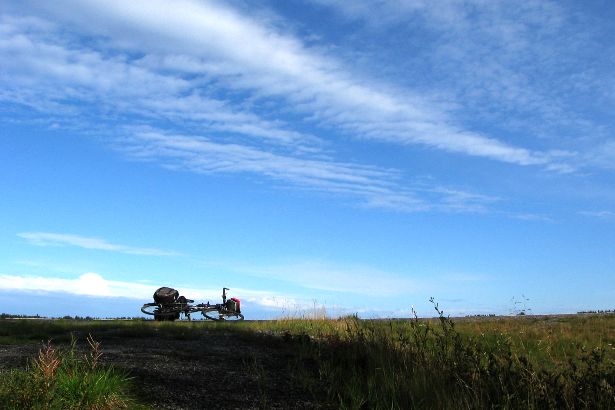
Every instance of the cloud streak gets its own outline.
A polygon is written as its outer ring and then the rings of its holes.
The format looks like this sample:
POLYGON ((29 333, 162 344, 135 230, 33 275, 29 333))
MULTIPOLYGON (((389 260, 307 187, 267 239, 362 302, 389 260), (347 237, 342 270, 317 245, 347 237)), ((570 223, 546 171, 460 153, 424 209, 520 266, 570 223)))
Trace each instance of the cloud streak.
POLYGON ((132 62, 125 56, 111 56, 103 52, 70 43, 60 36, 55 25, 39 18, 19 18, 3 16, 0 27, 6 35, 0 42, 0 52, 12 56, 3 67, 6 87, 0 93, 0 100, 27 106, 43 112, 54 114, 53 120, 63 117, 65 122, 82 129, 99 130, 103 135, 114 134, 106 140, 130 158, 157 162, 168 168, 200 173, 237 173, 264 176, 284 184, 320 192, 358 198, 362 206, 407 211, 423 211, 432 209, 476 211, 476 195, 467 206, 450 203, 451 195, 430 193, 423 199, 419 197, 426 193, 405 187, 400 171, 337 161, 323 150, 324 142, 315 136, 290 129, 283 121, 264 119, 252 112, 235 108, 232 103, 211 97, 198 79, 187 79, 170 69, 170 64, 186 64, 187 58, 167 58, 161 68, 151 62, 155 56, 132 62), (175 131, 171 133, 151 125, 138 124, 170 120, 175 131), (106 126, 104 120, 113 124, 106 126))
POLYGON ((292 283, 307 289, 332 292, 349 293, 367 296, 384 297, 395 295, 412 295, 422 286, 419 282, 408 277, 364 266, 338 266, 328 263, 309 261, 310 262, 294 263, 286 265, 238 267, 234 268, 239 272, 250 275, 292 283))
POLYGON ((163 163, 168 168, 206 174, 217 173, 245 173, 263 176, 307 189, 362 198, 365 206, 410 211, 426 210, 429 205, 416 198, 413 193, 400 187, 395 181, 399 176, 396 171, 329 161, 323 159, 290 157, 260 150, 249 146, 237 144, 222 144, 203 137, 169 134, 153 129, 135 130, 129 138, 122 140, 121 144, 127 155, 140 160, 155 160, 163 163))
MULTIPOLYGON (((155 162, 167 168, 206 174, 228 173, 264 177, 280 185, 353 198, 360 206, 410 212, 435 210, 449 212, 482 212, 501 199, 448 186, 417 187, 401 170, 340 159, 337 150, 350 141, 371 148, 374 141, 409 147, 408 155, 429 155, 430 149, 524 166, 534 166, 562 173, 576 170, 582 158, 567 150, 528 148, 514 142, 509 132, 498 136, 497 126, 488 133, 459 121, 459 107, 410 88, 415 81, 386 83, 360 72, 341 57, 312 46, 271 19, 256 18, 220 2, 179 0, 172 6, 157 0, 126 3, 118 0, 82 2, 67 0, 53 6, 31 1, 25 18, 21 4, 13 3, 7 9, 21 12, 3 15, 0 20, 0 55, 10 56, 0 68, 0 99, 6 107, 19 106, 49 114, 54 126, 74 126, 87 134, 93 134, 131 158, 155 162)), ((528 40, 522 27, 501 28, 483 23, 477 32, 489 34, 489 44, 508 43, 507 55, 523 49, 528 40), (517 45, 505 42, 517 33, 522 38, 517 45)), ((426 15, 431 25, 450 23, 454 33, 470 30, 467 15, 451 12, 436 16, 427 3, 418 3, 401 13, 426 15)), ((482 79, 506 78, 516 82, 519 77, 499 75, 480 66, 482 79)), ((492 15, 502 19, 500 7, 486 8, 492 15)), ((520 106, 526 106, 533 97, 516 99, 520 106)), ((524 12, 535 17, 539 14, 532 5, 524 12)), ((472 83, 464 89, 483 90, 479 83, 472 83)), ((479 108, 486 100, 467 100, 479 108)), ((544 31, 560 24, 555 17, 544 31)), ((351 13, 366 17, 361 6, 351 13)), ((545 5, 545 16, 558 14, 545 5)), ((404 6, 398 2, 389 2, 385 8, 404 6)), ((471 53, 477 52, 473 31, 471 53)), ((447 9, 456 10, 457 5, 447 3, 447 9)), ((521 90, 525 88, 512 84, 509 89, 521 90)), ((441 67, 441 55, 433 67, 441 67)))
POLYGON ((251 146, 233 143, 220 143, 205 137, 173 134, 149 127, 130 130, 130 137, 122 138, 118 148, 136 160, 155 161, 172 170, 209 174, 253 174, 307 190, 360 199, 360 206, 406 212, 440 211, 445 212, 485 212, 498 198, 445 187, 431 187, 418 184, 406 187, 399 171, 332 161, 321 157, 296 157, 268 152, 251 146))
POLYGON ((608 57, 613 49, 602 26, 607 23, 569 4, 551 1, 529 0, 522 3, 443 0, 436 7, 429 1, 368 0, 363 2, 350 2, 338 0, 312 0, 320 12, 333 12, 344 21, 362 25, 366 35, 358 34, 358 41, 364 42, 367 49, 376 41, 377 51, 370 56, 388 61, 396 56, 387 53, 387 41, 382 38, 393 30, 401 37, 424 39, 427 51, 414 59, 397 59, 395 73, 402 72, 419 76, 429 64, 432 79, 437 79, 438 89, 433 92, 457 107, 452 109, 457 119, 468 124, 476 123, 491 124, 491 135, 507 135, 532 146, 553 147, 532 151, 547 163, 546 168, 555 172, 568 173, 587 167, 612 168, 612 161, 601 160, 601 147, 607 148, 611 135, 600 121, 601 116, 612 112, 613 95, 605 96, 605 92, 615 80, 608 57))
POLYGON ((603 211, 584 211, 578 212, 582 215, 595 218, 604 219, 615 219, 615 212, 606 210, 601 210, 603 211))
MULTIPOLYGON (((190 75, 209 87, 248 92, 257 100, 267 98, 268 103, 289 109, 318 124, 339 129, 349 135, 397 144, 422 146, 521 165, 548 165, 552 159, 549 153, 535 152, 459 126, 442 107, 417 93, 397 87, 388 87, 354 73, 341 61, 305 46, 299 38, 283 33, 268 22, 251 18, 217 2, 181 0, 171 5, 160 0, 127 2, 114 0, 85 2, 67 1, 47 9, 42 3, 33 4, 32 10, 45 8, 45 12, 76 26, 85 33, 102 37, 110 53, 125 50, 146 54, 150 59, 132 60, 123 59, 130 63, 130 72, 138 72, 138 63, 152 69, 159 67, 157 59, 166 61, 180 79, 168 86, 180 88, 190 75)), ((77 80, 90 74, 85 70, 77 80)), ((55 70, 54 74, 63 74, 61 70, 55 70)))
POLYGON ((103 239, 63 233, 35 232, 22 232, 17 235, 26 240, 31 244, 38 246, 71 246, 91 250, 98 250, 136 255, 153 256, 177 256, 181 254, 171 251, 154 248, 146 248, 123 245, 111 243, 103 239))
POLYGON ((214 131, 239 134, 271 144, 292 145, 296 149, 300 149, 304 139, 311 144, 318 144, 318 139, 284 127, 283 122, 266 120, 251 112, 235 108, 233 104, 212 97, 196 83, 176 75, 171 75, 141 66, 122 55, 116 57, 107 55, 104 51, 78 46, 62 38, 55 25, 39 19, 27 19, 3 16, 0 22, 0 29, 5 35, 0 41, 0 54, 12 57, 2 66, 4 90, 0 94, 0 100, 21 104, 44 112, 72 117, 78 114, 86 117, 94 112, 99 119, 101 114, 128 121, 127 115, 137 115, 143 120, 173 120, 177 125, 205 127, 214 131))

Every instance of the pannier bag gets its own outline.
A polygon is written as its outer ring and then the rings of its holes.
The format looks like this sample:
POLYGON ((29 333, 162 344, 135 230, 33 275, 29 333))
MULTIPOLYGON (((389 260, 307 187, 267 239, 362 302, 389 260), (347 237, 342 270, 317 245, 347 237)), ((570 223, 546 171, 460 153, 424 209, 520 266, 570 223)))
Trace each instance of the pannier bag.
POLYGON ((231 298, 227 303, 227 309, 231 310, 231 311, 239 313, 241 312, 240 307, 240 300, 236 298, 231 298))
POLYGON ((175 302, 179 296, 179 292, 172 288, 166 287, 162 287, 157 289, 153 296, 155 303, 162 304, 169 304, 175 302))

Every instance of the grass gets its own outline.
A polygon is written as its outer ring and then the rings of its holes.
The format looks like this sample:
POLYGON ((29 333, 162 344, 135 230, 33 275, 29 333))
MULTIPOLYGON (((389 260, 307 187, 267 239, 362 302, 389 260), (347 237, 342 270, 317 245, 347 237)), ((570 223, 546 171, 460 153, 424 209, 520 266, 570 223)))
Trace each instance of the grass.
POLYGON ((194 338, 196 333, 203 329, 202 322, 157 322, 141 320, 126 321, 122 320, 89 321, 85 320, 59 319, 54 320, 40 319, 30 319, 28 320, 0 320, 0 344, 19 344, 45 341, 51 339, 59 343, 65 343, 70 342, 73 335, 84 335, 91 334, 95 336, 98 334, 106 336, 138 338, 145 338, 160 335, 164 337, 180 338, 194 338))
POLYGON ((100 343, 89 336, 87 340, 91 350, 80 358, 76 352, 76 339, 72 340, 69 350, 58 350, 49 342, 45 343, 27 369, 15 369, 0 372, 0 402, 5 409, 129 409, 144 408, 129 396, 130 380, 126 375, 109 367, 101 366, 100 361, 102 354, 100 343))
POLYGON ((300 320, 286 319, 274 322, 249 324, 250 328, 266 333, 279 334, 293 344, 302 363, 317 363, 312 374, 299 373, 298 382, 308 386, 317 378, 322 386, 327 386, 327 401, 339 409, 471 408, 615 408, 615 315, 602 315, 559 317, 519 317, 449 320, 435 303, 439 318, 430 320, 404 320, 366 321, 351 317, 334 320, 300 320))
MULTIPOLYGON (((493 317, 449 320, 435 303, 437 319, 361 320, 353 316, 336 319, 298 319, 288 318, 275 321, 238 323, 125 321, 111 322, 65 321, 0 321, 0 343, 32 341, 52 337, 62 339, 70 332, 112 335, 119 337, 161 337, 175 339, 206 338, 209 332, 233 332, 256 343, 274 341, 294 354, 294 364, 288 373, 295 384, 326 406, 343 409, 469 408, 615 408, 615 314, 542 317, 493 317)), ((267 383, 259 383, 260 407, 267 408, 267 383)), ((258 376, 263 364, 254 359, 246 364, 258 376)))
MULTIPOLYGON (((330 388, 327 397, 341 409, 461 408, 615 408, 615 366, 613 347, 615 316, 589 319, 607 326, 610 333, 603 335, 598 330, 594 335, 564 331, 568 326, 561 327, 559 334, 543 330, 535 323, 506 320, 485 325, 485 332, 477 332, 473 323, 466 323, 461 331, 454 322, 445 317, 436 305, 440 317, 435 321, 360 321, 355 318, 348 318, 332 323, 311 323, 318 331, 310 333, 316 338, 299 338, 307 356, 320 363, 318 375, 330 388), (531 330, 527 336, 524 330, 511 335, 510 328, 531 330)), ((573 330, 575 324, 584 323, 585 319, 568 321, 573 330)), ((298 323, 304 330, 307 323, 298 323)))

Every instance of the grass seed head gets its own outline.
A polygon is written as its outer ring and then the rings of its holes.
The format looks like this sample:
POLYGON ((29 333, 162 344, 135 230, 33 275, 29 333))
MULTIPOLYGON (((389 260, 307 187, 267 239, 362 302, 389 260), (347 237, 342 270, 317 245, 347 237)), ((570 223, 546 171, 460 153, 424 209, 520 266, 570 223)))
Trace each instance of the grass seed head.
POLYGON ((47 386, 49 386, 53 381, 58 369, 61 364, 61 360, 56 349, 52 345, 50 340, 39 350, 38 357, 34 361, 35 366, 42 376, 47 386))

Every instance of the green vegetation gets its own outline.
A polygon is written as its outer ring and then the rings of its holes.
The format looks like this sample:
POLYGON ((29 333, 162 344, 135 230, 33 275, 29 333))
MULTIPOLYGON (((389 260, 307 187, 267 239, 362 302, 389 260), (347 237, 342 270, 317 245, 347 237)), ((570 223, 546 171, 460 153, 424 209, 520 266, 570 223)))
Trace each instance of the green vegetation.
POLYGON ((365 321, 352 317, 335 320, 286 320, 269 323, 248 324, 264 332, 277 332, 296 346, 300 360, 298 381, 310 389, 315 378, 321 382, 318 386, 327 386, 328 401, 337 407, 351 409, 466 408, 615 408, 615 315, 532 317, 534 316, 449 320, 435 304, 439 318, 428 320, 365 321), (311 374, 304 371, 305 367, 314 369, 311 374))
MULTIPOLYGON (((279 346, 293 355, 289 376, 302 391, 312 392, 314 399, 326 407, 349 409, 466 408, 615 408, 615 314, 556 316, 486 317, 449 320, 434 303, 439 318, 433 319, 383 320, 361 320, 354 316, 337 319, 291 319, 238 323, 123 321, 110 322, 15 320, 0 321, 0 343, 18 343, 49 338, 60 341, 72 332, 114 337, 159 337, 175 339, 206 339, 211 332, 232 332, 253 342, 279 346)), ((255 359, 246 361, 247 370, 259 377, 259 401, 265 408, 270 394, 261 365, 255 359)), ((41 371, 36 365, 26 372, 12 372, 12 383, 18 383, 21 377, 41 371)), ((7 389, 10 382, 4 382, 2 389, 7 389)))
POLYGON ((92 350, 81 357, 76 354, 76 339, 73 339, 68 350, 58 350, 49 342, 43 345, 38 355, 27 369, 15 369, 0 372, 0 402, 4 409, 102 409, 146 408, 137 404, 128 394, 131 379, 112 368, 99 365, 102 354, 100 343, 89 336, 87 340, 92 350))

